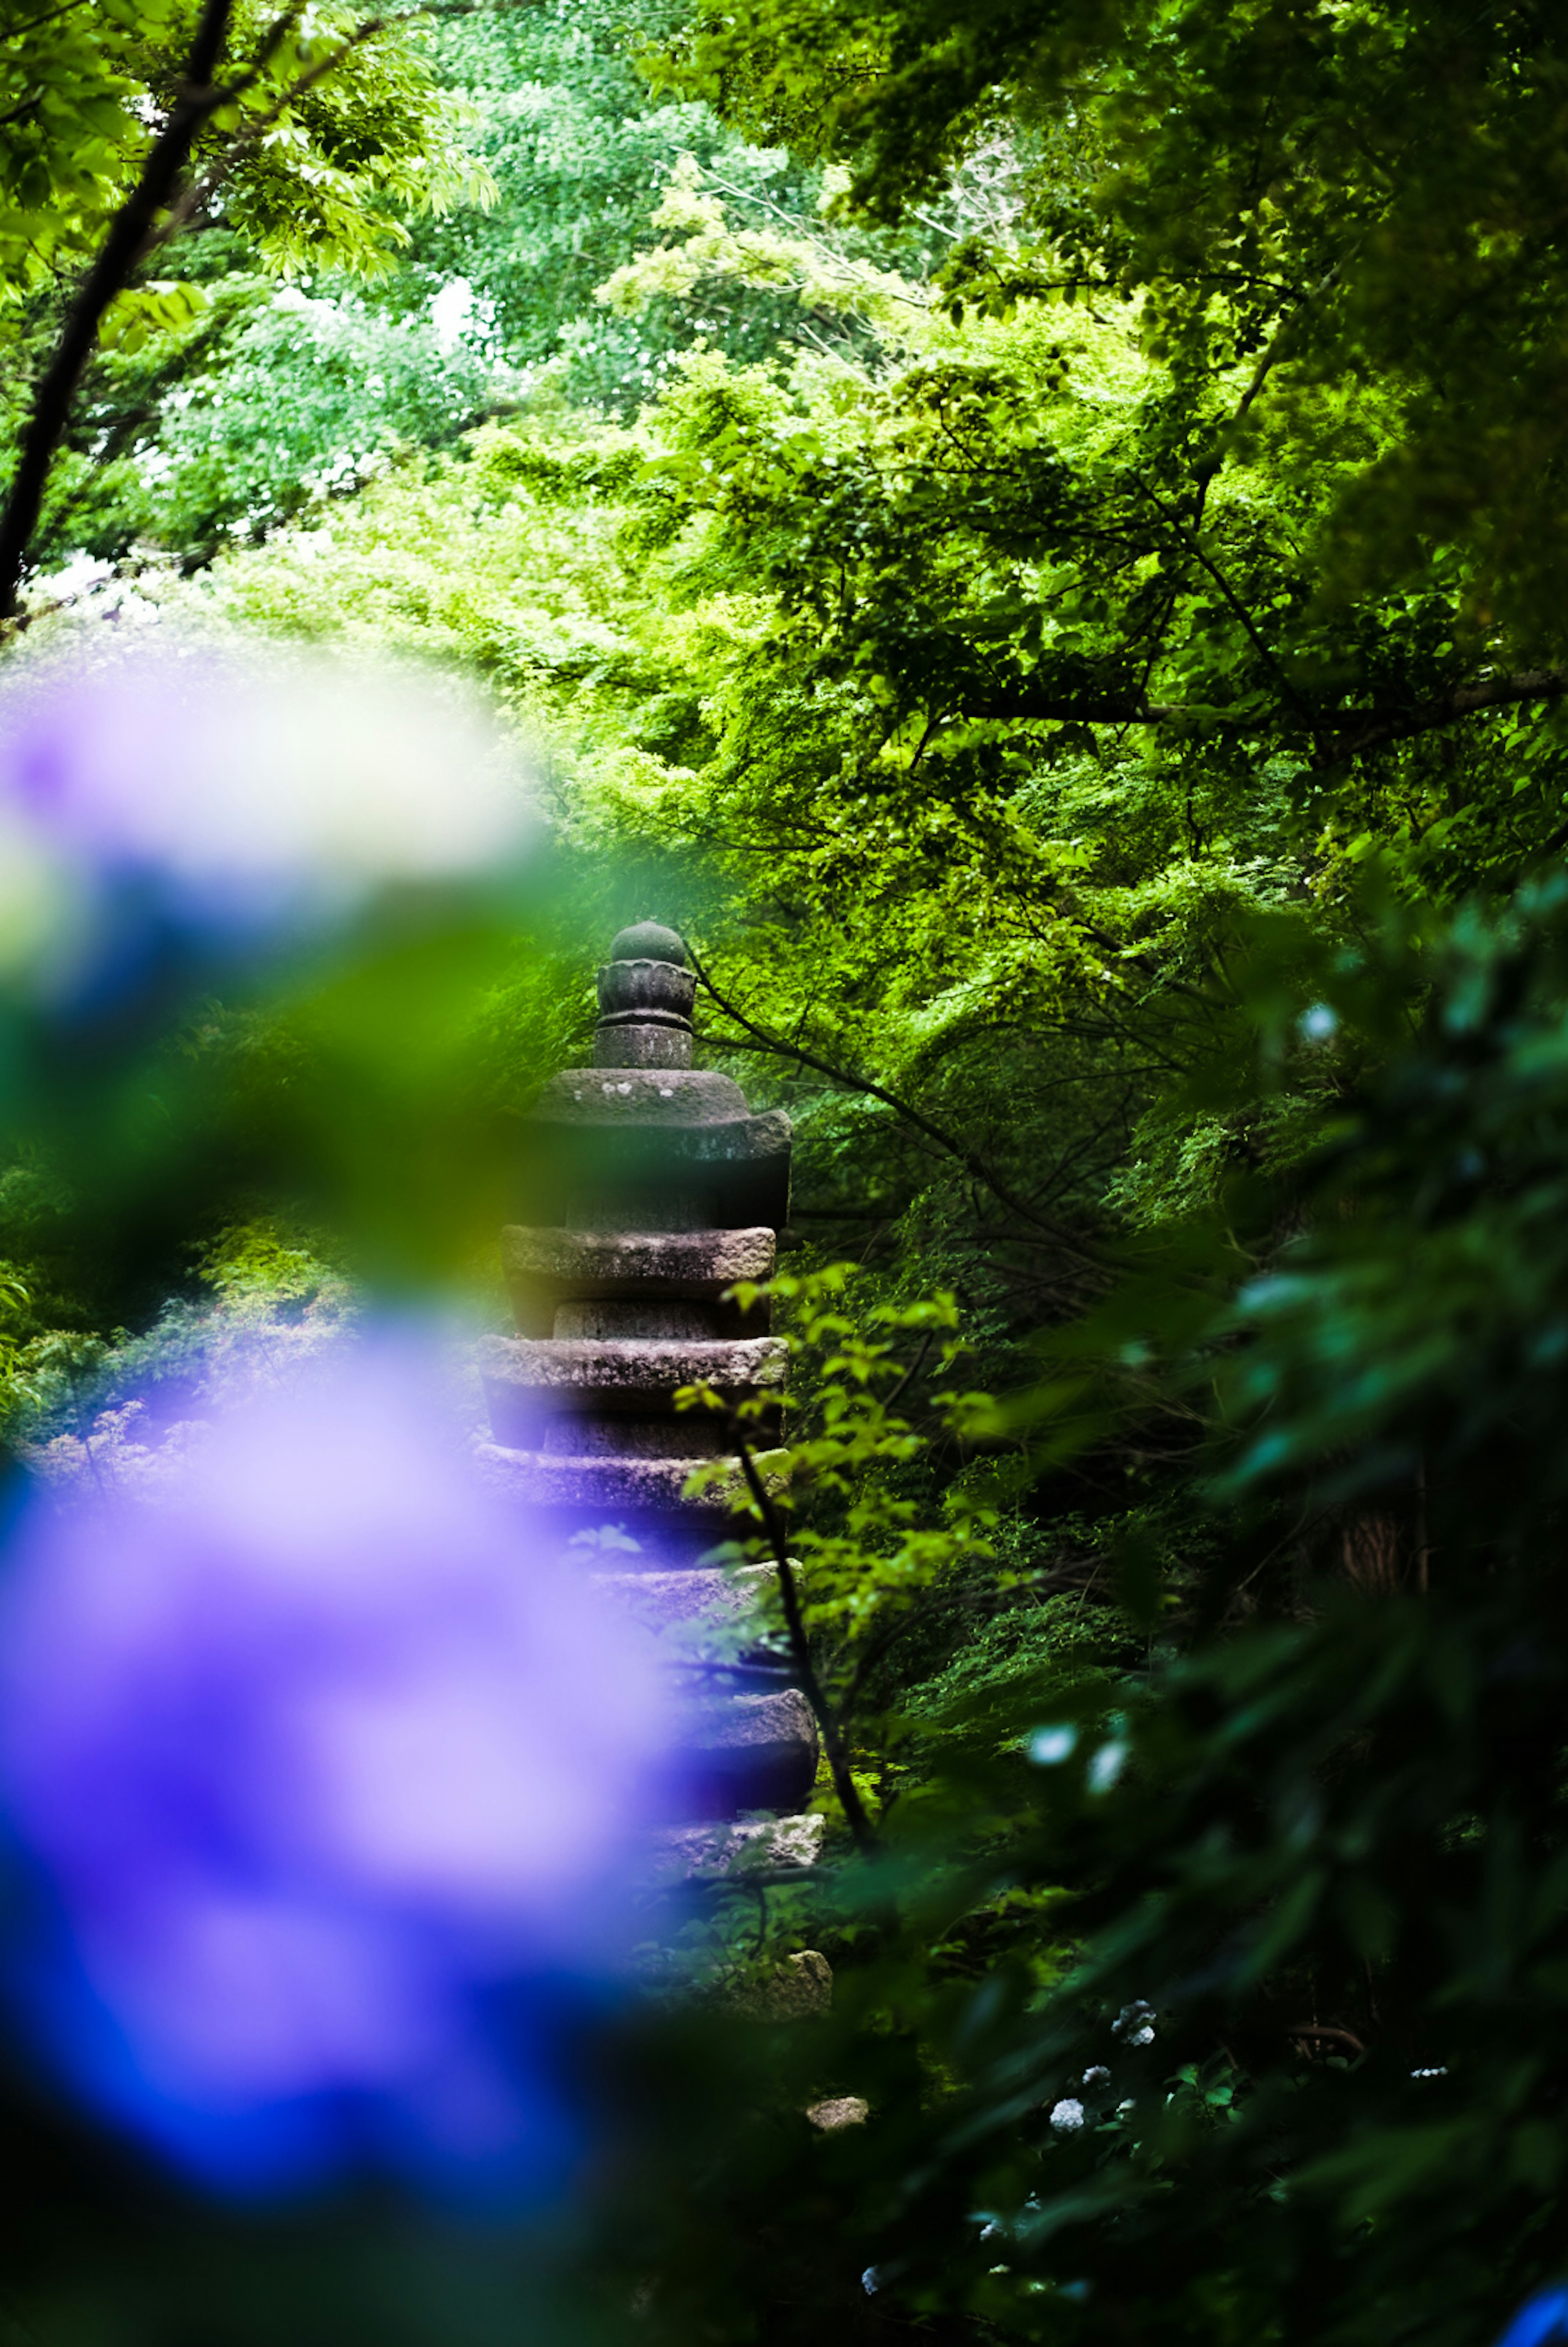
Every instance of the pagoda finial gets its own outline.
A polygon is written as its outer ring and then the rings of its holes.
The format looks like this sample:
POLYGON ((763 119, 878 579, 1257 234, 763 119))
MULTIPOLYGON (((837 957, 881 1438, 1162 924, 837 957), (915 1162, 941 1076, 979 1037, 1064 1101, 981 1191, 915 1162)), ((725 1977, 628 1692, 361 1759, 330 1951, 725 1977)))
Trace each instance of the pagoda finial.
POLYGON ((601 1067, 688 1068, 691 1062, 692 1033, 691 1013, 697 982, 677 931, 647 919, 620 931, 611 944, 609 962, 597 973, 600 1015, 595 1037, 594 1063, 601 1067))

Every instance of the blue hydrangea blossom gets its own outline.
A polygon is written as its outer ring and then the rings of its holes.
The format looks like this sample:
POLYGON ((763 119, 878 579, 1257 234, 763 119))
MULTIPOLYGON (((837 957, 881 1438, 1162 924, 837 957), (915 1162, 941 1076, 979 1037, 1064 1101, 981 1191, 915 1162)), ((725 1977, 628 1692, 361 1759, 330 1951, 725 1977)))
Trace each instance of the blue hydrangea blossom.
POLYGON ((1568 2342, 1568 2290, 1559 2287, 1541 2292, 1523 2306, 1504 2332, 1497 2347, 1554 2347, 1554 2342, 1568 2342))
POLYGON ((673 1728, 657 1663, 632 1624, 475 1488, 421 1375, 397 1348, 362 1347, 212 1425, 188 1471, 157 1498, 36 1494, 15 1526, 0 1594, 0 1795, 22 1890, 0 1980, 20 2039, 90 2108, 206 2184, 237 2194, 291 2191, 368 2172, 400 2173, 461 2194, 514 2197, 556 2190, 580 2152, 584 2125, 562 2064, 580 2020, 616 1993, 631 1928, 629 1879, 660 1794, 673 1728))

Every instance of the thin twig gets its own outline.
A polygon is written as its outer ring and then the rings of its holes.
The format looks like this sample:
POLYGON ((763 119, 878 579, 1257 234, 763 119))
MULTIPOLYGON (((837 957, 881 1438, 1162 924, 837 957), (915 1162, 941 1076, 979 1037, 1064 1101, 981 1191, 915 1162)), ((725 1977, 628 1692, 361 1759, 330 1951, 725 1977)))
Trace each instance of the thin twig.
POLYGON ((928 1330, 923 1337, 915 1357, 891 1390, 881 1400, 881 1407, 885 1414, 901 1396, 922 1368, 934 1340, 934 1331, 928 1330))
POLYGON ((16 41, 88 4, 88 0, 63 0, 63 5, 50 10, 21 26, 12 28, 2 36, 8 42, 16 41))
POLYGON ((759 1512, 776 1563, 785 1620, 797 1678, 815 1717, 836 1790, 858 1850, 868 1856, 881 1847, 853 1778, 837 1716, 817 1676, 811 1656, 783 1525, 743 1431, 732 1416, 730 1429, 748 1490, 759 1512))
POLYGON ((1289 706, 1310 733, 1319 762, 1326 762, 1329 755, 1316 713, 1298 693, 1219 565, 1207 553, 1198 537, 1166 502, 1150 484, 1142 481, 1139 485, 1150 501, 1208 574, 1272 675, 1289 706))

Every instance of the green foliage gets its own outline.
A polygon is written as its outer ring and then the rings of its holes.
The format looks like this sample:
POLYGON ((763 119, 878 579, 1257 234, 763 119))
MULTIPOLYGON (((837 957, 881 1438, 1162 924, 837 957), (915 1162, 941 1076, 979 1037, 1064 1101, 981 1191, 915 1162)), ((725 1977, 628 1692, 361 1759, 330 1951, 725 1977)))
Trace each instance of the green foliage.
MULTIPOLYGON (((782 1308, 790 1353, 790 1424, 778 1427, 778 1401, 764 1395, 729 1404, 710 1386, 694 1385, 677 1395, 679 1407, 723 1413, 731 1438, 747 1444, 770 1489, 774 1523, 740 1491, 731 1557, 775 1564, 773 1536, 780 1528, 799 1572, 800 1619, 818 1656, 817 1675, 833 1720, 848 1738, 852 1717, 896 1645, 914 1629, 964 1621, 1030 1587, 1028 1573, 993 1571, 999 1510, 987 1477, 952 1471, 962 1452, 963 1430, 989 1403, 946 1384, 966 1354, 951 1295, 909 1303, 867 1301, 854 1309, 853 1266, 840 1264, 806 1275, 783 1275, 761 1286, 743 1282, 731 1293, 747 1312, 765 1299, 782 1308)), ((726 1460, 693 1474, 691 1491, 734 1486, 734 1467, 726 1460)), ((872 1736, 857 1717, 853 1736, 886 1748, 886 1727, 872 1736)), ((775 1650, 789 1661, 774 1605, 775 1650)))
MULTIPOLYGON (((636 318, 598 301, 598 289, 619 267, 635 266, 660 188, 687 157, 742 210, 750 231, 764 234, 813 227, 820 174, 799 167, 780 148, 751 148, 701 103, 649 91, 639 62, 679 17, 667 0, 636 0, 606 16, 560 5, 486 11, 453 18, 434 37, 443 72, 476 109, 476 146, 501 194, 491 214, 458 213, 414 228, 412 251, 418 285, 461 280, 472 288, 496 345, 508 361, 561 384, 573 398, 625 417, 656 390, 693 333, 691 315, 661 287, 636 318)), ((739 302, 715 282, 696 322, 701 334, 742 360, 764 357, 794 330, 790 302, 766 297, 739 302)))
POLYGON ((69 552, 112 559, 136 543, 146 564, 172 559, 185 571, 201 567, 227 542, 261 538, 282 520, 302 514, 312 519, 412 448, 449 442, 485 407, 494 378, 477 354, 447 362, 431 322, 395 320, 345 292, 327 299, 237 272, 217 285, 178 345, 120 342, 100 365, 72 448, 56 466, 40 561, 69 552))
MULTIPOLYGON (((155 492, 192 437, 186 408, 217 358, 247 359, 246 334, 232 333, 246 296, 181 250, 182 230, 220 238, 229 265, 256 275, 249 307, 262 306, 267 279, 329 267, 358 276, 382 270, 407 236, 398 214, 489 200, 494 185, 463 145, 466 112, 434 79, 417 29, 330 5, 271 13, 241 5, 233 11, 217 82, 232 98, 209 115, 197 138, 188 177, 104 316, 85 412, 62 420, 70 459, 55 474, 34 561, 76 549, 120 553, 140 535, 189 550, 191 480, 167 518, 155 492), (177 417, 171 445, 159 446, 158 423, 177 417)), ((178 87, 199 10, 168 0, 154 8, 13 8, 0 24, 0 331, 8 391, 0 403, 0 488, 13 471, 15 444, 81 282, 140 174, 178 87)), ((331 405, 316 398, 309 454, 287 448, 288 430, 273 424, 270 472, 239 487, 246 520, 262 520, 278 508, 279 457, 292 456, 281 503, 297 507, 312 456, 364 458, 368 443, 332 449, 331 405)), ((235 520, 236 484, 207 482, 195 497, 201 553, 235 520)), ((231 425, 268 447, 260 415, 237 405, 231 425)), ((372 449, 387 424, 373 404, 362 428, 372 449)), ((451 415, 450 389, 433 403, 451 415)))
MULTIPOLYGON (((332 260, 352 266, 375 265, 400 239, 385 203, 443 207, 487 187, 459 145, 460 118, 408 36, 391 27, 366 33, 367 20, 335 1, 279 17, 254 5, 236 7, 220 70, 235 85, 235 101, 217 114, 198 149, 198 162, 217 165, 207 202, 273 268, 332 260)), ((13 308, 88 257, 137 175, 155 123, 170 98, 199 14, 191 0, 107 0, 90 8, 42 9, 13 0, 0 21, 0 306, 13 308)))
POLYGON ((1149 346, 1172 359, 1186 394, 1196 468, 1212 467, 1266 423, 1270 407, 1318 384, 1376 384, 1387 405, 1390 443, 1352 466, 1337 503, 1327 588, 1425 583, 1433 547, 1461 549, 1461 614, 1476 654, 1497 621, 1550 658, 1558 655, 1556 556, 1563 518, 1543 488, 1557 469, 1565 280, 1548 223, 1560 202, 1564 87, 1562 28, 1530 0, 1477 15, 1445 0, 1395 0, 1347 11, 1283 0, 1238 10, 1218 0, 1066 5, 1048 16, 1008 0, 977 10, 940 0, 769 0, 743 10, 705 9, 681 51, 681 77, 768 136, 811 121, 818 148, 852 158, 859 201, 889 217, 937 183, 946 165, 995 122, 1000 94, 1023 121, 1050 127, 1060 154, 1030 188, 1031 254, 976 253, 981 285, 1030 277, 1086 293, 1140 294, 1149 346), (1207 396, 1238 363, 1269 395, 1205 411, 1207 396))
MULTIPOLYGON (((1212 1303, 1195 1314, 1169 1276, 1140 1289, 1136 1307, 1171 1399, 1207 1396, 1207 1501, 1219 1535, 1207 1589, 1183 1588, 1179 1550, 1161 1645, 1064 1638, 1059 1613, 1008 1669, 995 1639, 914 1693, 881 1860, 823 1885, 818 1913, 845 1967, 833 2021, 713 2082, 696 2120, 701 2156, 650 2216, 616 2209, 641 2257, 670 2274, 669 2335, 705 2304, 744 2303, 746 2266, 785 2209, 812 2207, 816 2233, 785 2228, 795 2311, 779 2336, 850 2321, 862 2265, 893 2321, 967 2319, 955 2336, 1460 2342, 1488 2335, 1563 2259, 1561 2042, 1568 1890, 1563 1803, 1560 1419, 1564 1266, 1551 1233, 1560 1225, 1563 895, 1553 885, 1497 928, 1465 914, 1431 945, 1431 1005, 1414 1043, 1361 1085, 1309 1182, 1310 1215, 1271 1274, 1228 1305, 1218 1237, 1209 1247, 1212 1303), (863 2135, 819 2141, 781 2116, 825 2090, 870 2101, 863 2135), (701 2285, 685 2261, 697 2241, 715 2267, 701 2285), (1471 1265, 1495 1267, 1484 1301, 1471 1265)), ((1340 976, 1340 1016, 1387 1031, 1410 999, 1407 943, 1396 934, 1340 976)), ((1264 936, 1242 992, 1263 1045, 1281 1029, 1277 940, 1264 936)), ((1113 1306, 1091 1345, 1115 1379, 1125 1350, 1113 1306)))

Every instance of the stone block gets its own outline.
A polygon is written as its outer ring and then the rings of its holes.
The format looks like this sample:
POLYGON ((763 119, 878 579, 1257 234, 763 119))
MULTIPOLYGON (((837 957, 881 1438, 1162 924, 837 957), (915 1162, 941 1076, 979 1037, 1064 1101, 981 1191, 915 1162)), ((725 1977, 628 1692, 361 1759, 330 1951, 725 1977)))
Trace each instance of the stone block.
POLYGON ((596 1032, 594 1050, 595 1068, 688 1069, 691 1063, 692 1037, 688 1028, 638 1020, 602 1024, 596 1032))
MULTIPOLYGON (((710 1341, 741 1332, 721 1325, 719 1307, 683 1299, 662 1297, 645 1302, 622 1299, 586 1299, 562 1303, 553 1308, 551 1326, 544 1333, 556 1338, 616 1342, 625 1339, 649 1341, 710 1341)), ((760 1327, 744 1333, 766 1334, 766 1328, 760 1327)))
POLYGON ((726 1818, 751 1809, 796 1809, 810 1795, 820 1758, 817 1727, 809 1705, 799 1690, 789 1688, 772 1695, 737 1695, 694 1705, 690 1741, 683 1735, 676 1774, 682 1816, 726 1818))
POLYGON ((675 963, 683 968, 688 966, 689 956, 680 933, 651 918, 643 918, 617 931, 609 948, 611 960, 649 958, 675 963))
POLYGON ((695 971, 667 961, 641 958, 616 958, 598 971, 596 983, 601 1020, 652 1015, 689 1026, 697 982, 695 971))
POLYGON ((822 2100, 808 2107, 804 2115, 812 2126, 824 2132, 833 2132, 848 2127, 865 2124, 871 2115, 871 2106, 864 2098, 852 2096, 841 2096, 822 2100))
POLYGON ((796 2022, 823 2017, 831 2010, 833 1974, 827 1959, 817 1950, 806 1950, 791 1955, 768 1973, 738 1981, 727 1990, 723 2001, 731 2010, 749 2018, 770 2022, 796 2022))
POLYGON ((782 1389, 788 1372, 789 1348, 784 1339, 764 1337, 748 1339, 544 1339, 491 1337, 480 1340, 479 1359, 482 1376, 492 1395, 526 1394, 547 1398, 549 1408, 601 1413, 622 1409, 642 1416, 673 1412, 677 1390, 706 1382, 729 1398, 782 1389))
POLYGON ((761 1282, 773 1276, 776 1243, 773 1229, 764 1226, 674 1233, 636 1231, 594 1233, 573 1229, 507 1225, 502 1232, 502 1265, 508 1281, 523 1280, 555 1299, 671 1297, 715 1301, 738 1281, 761 1282))
POLYGON ((595 1573, 594 1583, 653 1626, 660 1628, 710 1624, 717 1629, 728 1628, 759 1609, 778 1583, 775 1567, 758 1565, 732 1569, 695 1567, 684 1570, 595 1573))
MULTIPOLYGON (((683 1492, 692 1472, 713 1462, 695 1455, 677 1459, 601 1458, 549 1454, 494 1443, 480 1443, 473 1453, 483 1480, 501 1497, 545 1512, 563 1531, 646 1515, 651 1532, 691 1531, 710 1542, 723 1535, 726 1518, 746 1492, 738 1465, 727 1480, 687 1500, 683 1492)), ((788 1490, 788 1454, 769 1450, 756 1455, 769 1494, 781 1497, 788 1490)))
POLYGON ((582 1126, 680 1128, 722 1127, 751 1121, 745 1094, 733 1080, 716 1071, 631 1069, 619 1075, 595 1068, 563 1071, 543 1087, 528 1122, 582 1126))
POLYGON ((760 1283, 773 1276, 776 1240, 772 1229, 599 1232, 511 1225, 502 1231, 503 1263, 519 1333, 527 1337, 654 1334, 653 1318, 660 1303, 702 1316, 689 1323, 669 1321, 667 1334, 722 1337, 769 1332, 771 1307, 765 1298, 746 1312, 719 1299, 737 1282, 760 1283), (639 1316, 638 1323, 614 1329, 607 1317, 601 1323, 575 1317, 595 1305, 620 1307, 639 1316))
POLYGON ((677 1514, 722 1518, 728 1502, 721 1491, 709 1491, 687 1502, 682 1497, 687 1481, 698 1467, 710 1462, 694 1457, 668 1460, 609 1459, 547 1454, 498 1444, 482 1444, 474 1453, 485 1481, 504 1496, 587 1522, 644 1511, 655 1517, 677 1514))
POLYGON ((516 1187, 517 1220, 581 1228, 663 1230, 781 1225, 787 1217, 791 1128, 782 1111, 750 1115, 738 1087, 717 1071, 645 1067, 568 1071, 546 1086, 524 1127, 527 1149, 516 1187))
POLYGON ((653 1839, 655 1871, 658 1880, 677 1881, 698 1875, 742 1877, 757 1868, 811 1867, 819 1861, 826 1831, 826 1818, 814 1814, 801 1814, 783 1819, 692 1824, 661 1829, 653 1839))
POLYGON ((491 1337, 481 1340, 477 1357, 494 1436, 506 1447, 568 1453, 614 1450, 613 1440, 576 1443, 572 1426, 590 1420, 610 1428, 618 1418, 646 1421, 664 1417, 690 1432, 664 1447, 668 1455, 711 1460, 722 1449, 722 1414, 698 1407, 677 1413, 675 1398, 683 1388, 711 1383, 728 1401, 781 1397, 788 1368, 788 1348, 783 1340, 538 1339, 491 1337))
POLYGON ((798 1688, 786 1688, 776 1693, 736 1695, 712 1700, 708 1706, 693 1706, 703 1713, 699 1732, 703 1750, 752 1750, 779 1745, 811 1753, 811 1767, 815 1771, 818 1742, 815 1722, 805 1696, 798 1688))

